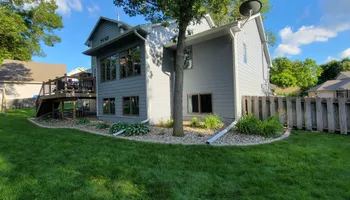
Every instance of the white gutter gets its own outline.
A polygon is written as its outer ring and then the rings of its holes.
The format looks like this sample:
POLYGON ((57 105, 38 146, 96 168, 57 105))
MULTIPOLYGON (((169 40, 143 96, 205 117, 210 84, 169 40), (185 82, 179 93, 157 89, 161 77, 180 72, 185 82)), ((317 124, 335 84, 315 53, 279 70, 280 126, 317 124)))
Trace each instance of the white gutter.
POLYGON ((134 34, 144 41, 146 41, 146 39, 138 33, 136 29, 134 29, 134 34))

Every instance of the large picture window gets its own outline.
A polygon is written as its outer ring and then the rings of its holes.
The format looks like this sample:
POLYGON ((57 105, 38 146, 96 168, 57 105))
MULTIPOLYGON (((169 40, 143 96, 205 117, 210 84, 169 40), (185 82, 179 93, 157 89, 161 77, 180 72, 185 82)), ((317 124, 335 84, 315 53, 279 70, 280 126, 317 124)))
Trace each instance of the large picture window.
POLYGON ((111 115, 115 114, 115 98, 106 98, 104 99, 103 100, 103 114, 107 115, 111 115))
POLYGON ((116 59, 117 61, 116 55, 113 55, 106 58, 100 60, 100 82, 104 82, 114 80, 116 80, 116 59))
POLYGON ((212 95, 210 94, 198 94, 194 95, 188 95, 188 113, 212 113, 212 95))
POLYGON ((135 96, 131 97, 123 97, 123 115, 129 115, 138 116, 139 114, 139 98, 138 96, 135 96))
POLYGON ((127 50, 120 53, 120 77, 123 78, 135 76, 137 76, 141 74, 141 60, 140 56, 141 54, 140 50, 140 46, 138 46, 127 50))

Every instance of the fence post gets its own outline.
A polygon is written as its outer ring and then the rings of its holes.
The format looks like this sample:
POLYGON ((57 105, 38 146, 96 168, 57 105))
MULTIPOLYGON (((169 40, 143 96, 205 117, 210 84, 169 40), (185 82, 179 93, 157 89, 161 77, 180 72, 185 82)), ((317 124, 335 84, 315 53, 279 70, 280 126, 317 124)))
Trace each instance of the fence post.
POLYGON ((284 109, 282 108, 284 108, 283 103, 283 99, 282 97, 278 97, 278 109, 279 113, 277 114, 279 114, 279 118, 282 124, 286 123, 284 122, 284 118, 282 114, 282 113, 286 113, 286 111, 283 112, 284 109))
POLYGON ((270 98, 270 113, 271 117, 275 116, 276 115, 275 106, 275 99, 272 95, 270 98))
POLYGON ((251 114, 252 112, 252 100, 251 96, 247 96, 247 110, 248 114, 251 114))
POLYGON ((323 116, 322 103, 322 99, 320 98, 316 98, 316 112, 317 126, 317 130, 321 132, 323 131, 323 116))
POLYGON ((242 114, 244 117, 247 113, 246 102, 246 98, 247 100, 246 96, 242 96, 242 114))
POLYGON ((292 98, 287 98, 287 118, 288 126, 289 128, 293 128, 293 117, 292 102, 292 98))
POLYGON ((303 129, 303 120, 302 115, 303 117, 302 112, 301 99, 299 96, 296 100, 296 107, 297 123, 297 127, 299 130, 303 129))
POLYGON ((340 129, 340 133, 343 134, 347 134, 347 126, 346 109, 345 100, 344 98, 340 98, 338 99, 339 103, 339 117, 340 129))
POLYGON ((264 95, 262 98, 262 117, 264 121, 267 117, 267 108, 266 110, 267 106, 266 105, 267 101, 266 103, 266 98, 264 95))
POLYGON ((333 99, 334 98, 327 98, 327 114, 328 128, 328 132, 333 133, 335 132, 334 110, 333 99))
POLYGON ((305 105, 304 103, 305 109, 305 126, 306 130, 312 130, 312 123, 311 108, 311 102, 310 98, 305 98, 305 105))
POLYGON ((252 97, 254 98, 254 111, 255 117, 256 115, 259 119, 259 97, 257 96, 252 97))

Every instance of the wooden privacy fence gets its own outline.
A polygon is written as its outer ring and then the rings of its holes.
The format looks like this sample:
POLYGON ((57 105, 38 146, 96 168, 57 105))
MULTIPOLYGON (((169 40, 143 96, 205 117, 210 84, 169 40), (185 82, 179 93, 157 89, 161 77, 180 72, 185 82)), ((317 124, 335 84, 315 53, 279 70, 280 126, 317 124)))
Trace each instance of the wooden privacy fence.
POLYGON ((342 98, 328 98, 288 97, 246 96, 242 96, 242 108, 243 114, 253 114, 262 119, 266 119, 272 116, 278 116, 283 124, 287 124, 288 127, 300 129, 323 131, 332 133, 339 132, 342 134, 347 134, 350 129, 350 99, 342 98))

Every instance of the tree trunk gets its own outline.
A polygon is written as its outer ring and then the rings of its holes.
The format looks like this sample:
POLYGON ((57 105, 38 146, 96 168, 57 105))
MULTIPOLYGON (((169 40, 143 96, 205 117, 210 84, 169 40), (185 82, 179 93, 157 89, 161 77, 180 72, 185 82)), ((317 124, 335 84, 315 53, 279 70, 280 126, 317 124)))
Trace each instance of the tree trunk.
POLYGON ((182 19, 179 23, 179 30, 177 44, 176 58, 175 65, 175 80, 174 101, 174 119, 173 132, 173 136, 183 137, 184 135, 183 124, 183 90, 184 68, 184 50, 185 48, 186 30, 189 23, 183 20, 182 19))

